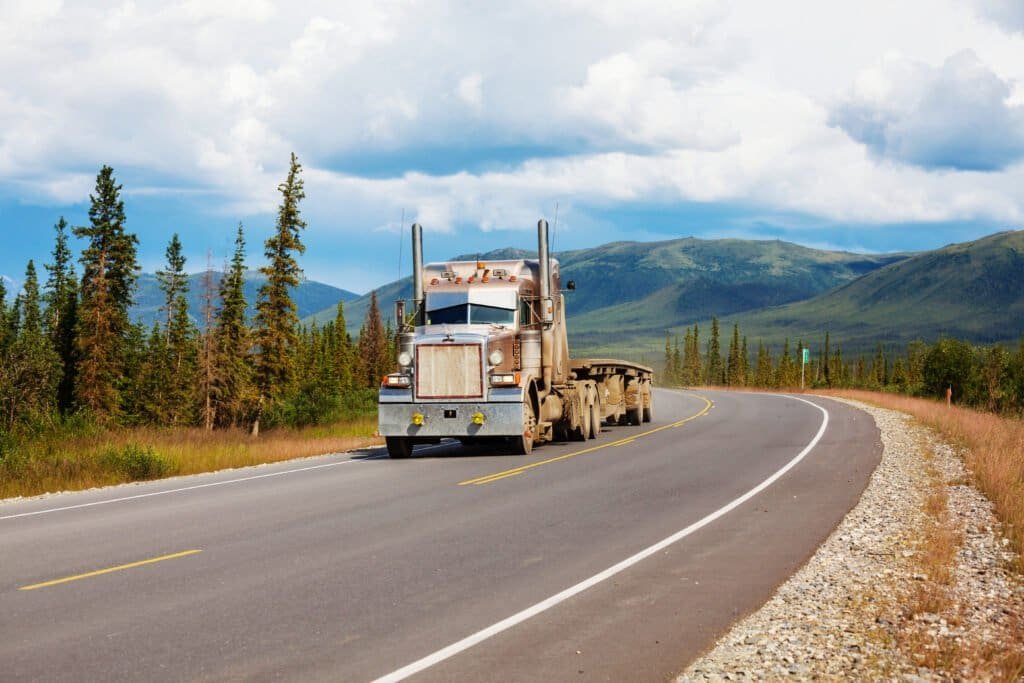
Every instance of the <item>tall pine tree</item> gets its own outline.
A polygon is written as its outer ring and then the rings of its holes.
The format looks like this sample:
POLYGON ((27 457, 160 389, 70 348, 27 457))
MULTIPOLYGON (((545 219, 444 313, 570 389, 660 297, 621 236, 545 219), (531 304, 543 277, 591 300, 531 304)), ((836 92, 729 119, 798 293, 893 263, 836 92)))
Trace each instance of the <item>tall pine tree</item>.
POLYGON ((52 254, 53 262, 45 265, 48 275, 45 294, 46 308, 44 316, 51 345, 60 357, 62 372, 57 391, 57 405, 62 413, 72 408, 76 371, 75 337, 78 312, 78 287, 70 249, 68 245, 68 225, 62 215, 54 228, 56 232, 55 245, 52 254))
MULTIPOLYGON (((300 175, 302 168, 293 152, 287 179, 278 188, 282 196, 275 233, 265 243, 265 255, 270 263, 259 270, 268 278, 259 291, 255 332, 258 351, 256 362, 256 380, 260 395, 260 403, 277 400, 289 390, 294 378, 293 351, 297 343, 297 308, 291 296, 291 289, 299 284, 302 273, 294 255, 303 253, 305 248, 300 239, 300 233, 307 225, 300 217, 299 204, 305 195, 300 175)), ((258 415, 252 431, 259 433, 259 419, 258 415)))
POLYGON ((216 317, 214 340, 215 353, 212 398, 215 421, 220 426, 236 426, 244 421, 255 398, 251 360, 251 337, 246 318, 247 304, 244 293, 245 263, 245 243, 243 226, 239 224, 230 268, 223 276, 219 289, 220 307, 216 317))
POLYGON ((23 295, 18 298, 18 306, 21 312, 17 335, 0 354, 0 427, 8 431, 19 418, 30 416, 48 417, 55 406, 56 389, 61 375, 60 360, 43 329, 37 273, 33 262, 29 261, 26 271, 23 295))
POLYGON ((360 383, 363 387, 370 388, 378 387, 384 374, 390 371, 392 362, 388 355, 388 342, 377 302, 376 291, 371 292, 371 299, 359 337, 357 351, 360 370, 360 383))
POLYGON ((725 383, 724 368, 722 360, 719 333, 719 325, 717 317, 713 317, 711 335, 708 343, 707 362, 705 377, 705 382, 710 385, 718 385, 725 383))
POLYGON ((103 166, 96 179, 95 195, 90 195, 89 225, 74 228, 74 234, 89 241, 79 257, 83 267, 77 328, 78 375, 76 379, 75 394, 78 403, 102 420, 114 418, 119 411, 119 389, 122 382, 126 335, 130 325, 128 314, 136 282, 138 267, 136 258, 137 236, 125 232, 124 204, 120 197, 121 185, 117 184, 111 167, 103 166))

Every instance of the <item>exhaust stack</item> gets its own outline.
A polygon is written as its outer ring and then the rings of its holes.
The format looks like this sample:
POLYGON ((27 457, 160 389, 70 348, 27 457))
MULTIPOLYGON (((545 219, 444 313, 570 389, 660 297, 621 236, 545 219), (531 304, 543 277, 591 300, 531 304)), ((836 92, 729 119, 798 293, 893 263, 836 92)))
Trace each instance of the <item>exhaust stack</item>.
POLYGON ((422 226, 418 223, 413 223, 412 228, 413 286, 414 325, 422 325, 424 320, 424 298, 422 240, 422 226))
POLYGON ((543 324, 550 324, 554 322, 553 307, 550 288, 550 277, 551 273, 549 251, 548 222, 541 218, 538 222, 538 250, 540 270, 540 285, 541 317, 543 324))

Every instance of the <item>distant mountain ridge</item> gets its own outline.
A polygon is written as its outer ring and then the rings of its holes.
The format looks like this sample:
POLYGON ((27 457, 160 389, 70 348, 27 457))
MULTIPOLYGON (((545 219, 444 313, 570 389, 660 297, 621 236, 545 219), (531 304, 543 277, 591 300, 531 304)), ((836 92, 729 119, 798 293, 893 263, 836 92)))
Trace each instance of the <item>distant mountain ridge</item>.
MULTIPOLYGON (((780 241, 756 241, 732 239, 706 240, 691 237, 655 242, 617 242, 596 247, 553 254, 560 262, 563 281, 576 280, 577 290, 567 295, 567 308, 570 321, 570 344, 586 346, 616 332, 615 326, 628 323, 631 333, 663 334, 666 326, 677 320, 694 320, 714 314, 719 315, 806 299, 853 280, 867 272, 907 258, 906 254, 869 255, 818 250, 780 241)), ((393 300, 411 298, 411 277, 377 288, 379 307, 389 316, 393 300)), ((498 260, 536 257, 536 252, 503 247, 489 252, 459 255, 450 260, 498 260)), ((346 304, 346 318, 351 332, 357 332, 365 316, 369 294, 346 304)), ((326 309, 305 321, 322 323, 334 318, 334 309, 326 309)))
MULTIPOLYGON (((304 318, 327 308, 336 308, 338 301, 348 302, 359 298, 358 294, 326 284, 310 280, 303 280, 291 293, 297 306, 299 318, 304 318)), ((155 274, 143 273, 139 277, 133 307, 129 310, 132 320, 150 326, 157 320, 164 321, 162 309, 164 297, 155 274)), ((198 324, 204 319, 203 312, 205 298, 204 283, 206 272, 188 275, 189 290, 188 295, 190 317, 198 324)), ((256 271, 246 271, 243 291, 249 304, 248 313, 250 320, 255 314, 255 304, 259 288, 266 282, 266 277, 256 271)), ((219 306, 219 285, 223 274, 218 271, 213 271, 213 303, 215 307, 219 306)))

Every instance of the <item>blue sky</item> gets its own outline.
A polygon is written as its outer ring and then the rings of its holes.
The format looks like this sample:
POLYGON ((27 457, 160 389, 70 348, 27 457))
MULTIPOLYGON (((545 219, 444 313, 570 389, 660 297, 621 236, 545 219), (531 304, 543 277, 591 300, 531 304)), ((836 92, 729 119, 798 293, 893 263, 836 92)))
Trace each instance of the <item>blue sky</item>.
POLYGON ((225 262, 239 221, 245 225, 251 268, 260 265, 291 151, 304 163, 307 254, 300 259, 308 277, 362 293, 393 279, 409 267, 403 228, 417 219, 425 227, 427 259, 506 246, 532 247, 535 221, 559 213, 555 249, 581 248, 616 240, 655 240, 686 236, 788 240, 809 246, 874 252, 928 249, 1024 225, 1024 4, 1013 0, 800 1, 682 0, 519 2, 498 10, 488 4, 432 2, 272 2, 268 0, 82 3, 12 0, 0 7, 0 276, 21 280, 27 260, 45 261, 52 246, 52 226, 62 214, 73 225, 87 221, 88 196, 100 166, 110 164, 123 187, 129 230, 138 233, 143 269, 158 269, 172 231, 180 233, 192 271, 225 262))

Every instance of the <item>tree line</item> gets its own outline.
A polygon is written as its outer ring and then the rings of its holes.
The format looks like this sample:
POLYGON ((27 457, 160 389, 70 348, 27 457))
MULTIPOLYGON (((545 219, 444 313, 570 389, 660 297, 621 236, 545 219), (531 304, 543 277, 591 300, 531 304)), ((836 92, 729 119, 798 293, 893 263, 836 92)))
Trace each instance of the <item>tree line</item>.
MULTIPOLYGON (((813 349, 803 370, 804 386, 812 388, 856 388, 891 391, 918 396, 943 397, 949 390, 952 400, 962 404, 1002 413, 1024 413, 1024 340, 1013 350, 1000 345, 978 346, 962 340, 943 338, 931 344, 920 340, 909 343, 901 350, 890 349, 879 343, 872 354, 845 355, 827 331, 822 341, 813 349)), ((723 353, 719 320, 714 317, 706 343, 701 342, 701 330, 697 324, 686 328, 683 337, 666 333, 663 381, 667 384, 683 386, 705 385, 781 389, 792 389, 800 386, 804 341, 799 339, 792 347, 787 337, 781 350, 774 350, 759 340, 755 351, 748 348, 748 338, 741 333, 739 324, 734 324, 728 347, 723 353)))
POLYGON ((299 426, 332 420, 344 415, 372 411, 380 376, 390 371, 395 353, 392 332, 384 326, 374 292, 359 337, 354 341, 347 332, 343 303, 339 303, 335 319, 322 326, 301 326, 291 293, 303 276, 296 257, 304 252, 300 203, 305 196, 299 161, 292 153, 287 178, 278 187, 281 197, 274 233, 264 243, 265 264, 258 271, 267 279, 258 292, 255 317, 249 321, 244 293, 246 245, 242 224, 238 226, 231 263, 224 274, 216 274, 208 267, 202 282, 203 311, 199 322, 189 316, 187 300, 189 284, 182 244, 175 233, 166 247, 166 265, 156 274, 164 298, 159 318, 150 329, 129 319, 138 274, 137 235, 127 232, 122 189, 109 165, 99 171, 85 226, 71 227, 62 216, 54 227, 55 242, 44 283, 33 261, 27 263, 24 284, 9 306, 5 285, 0 279, 0 436, 40 430, 72 415, 103 426, 130 425, 202 426, 206 429, 244 427, 257 435, 261 427, 281 425, 299 426), (77 262, 82 271, 79 278, 69 242, 71 235, 85 241, 77 262))

